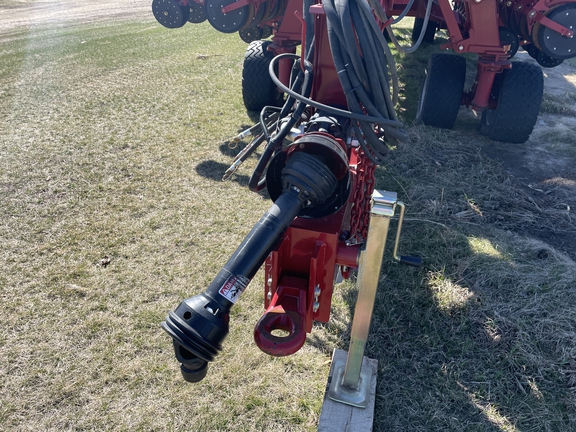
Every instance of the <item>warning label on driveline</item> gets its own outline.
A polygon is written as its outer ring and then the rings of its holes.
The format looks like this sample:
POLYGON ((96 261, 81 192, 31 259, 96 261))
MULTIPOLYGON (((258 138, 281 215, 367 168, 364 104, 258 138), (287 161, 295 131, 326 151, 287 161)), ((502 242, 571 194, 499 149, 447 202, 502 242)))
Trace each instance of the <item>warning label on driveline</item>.
POLYGON ((246 288, 251 280, 243 276, 239 275, 229 277, 225 284, 220 288, 219 293, 221 295, 228 300, 234 304, 246 288))

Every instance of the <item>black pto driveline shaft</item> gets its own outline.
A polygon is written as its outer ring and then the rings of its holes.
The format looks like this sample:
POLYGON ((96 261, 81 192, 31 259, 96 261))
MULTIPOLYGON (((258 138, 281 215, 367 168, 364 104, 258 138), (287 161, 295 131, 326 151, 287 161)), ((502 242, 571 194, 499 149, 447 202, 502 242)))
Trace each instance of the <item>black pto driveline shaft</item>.
POLYGON ((307 153, 295 152, 288 159, 282 173, 282 194, 256 224, 206 290, 200 294, 182 301, 175 311, 171 312, 161 326, 174 340, 175 355, 181 364, 181 370, 185 379, 192 382, 200 381, 206 374, 208 361, 212 361, 221 348, 221 343, 228 333, 229 311, 293 220, 304 207, 310 207, 324 203, 337 188, 337 180, 334 175, 320 159, 307 153))

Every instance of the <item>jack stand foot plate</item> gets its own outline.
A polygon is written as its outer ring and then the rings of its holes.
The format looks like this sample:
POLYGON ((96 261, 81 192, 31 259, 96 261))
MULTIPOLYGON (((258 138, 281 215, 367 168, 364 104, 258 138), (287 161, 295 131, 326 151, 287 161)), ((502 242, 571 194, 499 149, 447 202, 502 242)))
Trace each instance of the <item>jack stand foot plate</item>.
POLYGON ((361 408, 365 408, 367 405, 370 393, 373 371, 371 367, 367 365, 363 365, 360 375, 359 381, 355 389, 349 387, 342 384, 346 363, 345 361, 337 361, 334 365, 333 374, 329 389, 328 395, 330 399, 346 404, 361 408))

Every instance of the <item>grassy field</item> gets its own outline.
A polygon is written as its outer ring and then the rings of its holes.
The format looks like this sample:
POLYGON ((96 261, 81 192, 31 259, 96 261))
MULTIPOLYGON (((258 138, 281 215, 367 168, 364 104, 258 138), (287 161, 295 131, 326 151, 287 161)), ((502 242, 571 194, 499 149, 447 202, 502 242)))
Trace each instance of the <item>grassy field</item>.
MULTIPOLYGON (((225 141, 253 123, 241 103, 240 79, 245 44, 235 35, 218 34, 205 23, 171 32, 150 20, 96 23, 68 28, 33 27, 4 33, 0 50, 0 258, 4 268, 0 276, 0 430, 312 431, 317 428, 332 349, 347 349, 356 289, 347 281, 335 291, 331 322, 316 326, 303 349, 288 358, 269 358, 252 343, 252 330, 262 311, 262 277, 259 273, 231 313, 231 333, 204 381, 193 386, 182 381, 169 338, 159 327, 166 314, 183 299, 204 290, 270 202, 246 189, 252 159, 227 184, 219 181, 237 149, 229 149, 225 141)), ((386 258, 366 355, 380 361, 374 431, 576 431, 576 264, 549 244, 525 235, 525 230, 575 233, 576 227, 559 194, 534 197, 481 149, 490 143, 477 135, 472 124, 465 122, 453 132, 408 125, 411 141, 390 153, 390 162, 378 172, 378 188, 396 190, 409 207, 402 245, 403 252, 423 256, 425 264, 420 270, 396 265, 386 258)), ((413 115, 415 86, 431 48, 401 63, 405 95, 400 108, 408 120, 413 115)), ((555 143, 563 157, 574 158, 574 154, 555 143)))

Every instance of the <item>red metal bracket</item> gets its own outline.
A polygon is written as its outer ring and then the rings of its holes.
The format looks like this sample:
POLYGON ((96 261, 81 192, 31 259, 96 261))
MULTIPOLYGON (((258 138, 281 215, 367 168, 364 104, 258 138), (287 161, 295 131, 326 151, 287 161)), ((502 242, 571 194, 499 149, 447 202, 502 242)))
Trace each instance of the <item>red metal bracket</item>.
POLYGON ((507 60, 499 61, 489 61, 479 58, 477 66, 477 75, 475 87, 473 91, 474 94, 473 99, 470 104, 475 111, 485 111, 489 106, 491 92, 494 82, 497 73, 501 73, 505 69, 510 69, 512 66, 511 62, 507 60))
POLYGON ((570 38, 574 35, 573 31, 546 17, 542 12, 537 12, 533 11, 528 14, 529 17, 543 25, 557 32, 566 37, 570 38), (534 16, 530 15, 534 12, 534 16))
POLYGON ((254 1, 246 0, 239 0, 235 2, 234 2, 229 5, 225 6, 221 8, 222 13, 226 14, 227 13, 245 6, 251 3, 254 3, 254 1))
POLYGON ((311 5, 309 9, 310 13, 314 15, 325 15, 325 12, 323 6, 320 4, 313 4, 315 5, 311 5))

